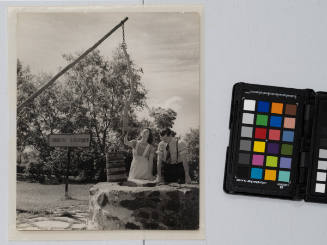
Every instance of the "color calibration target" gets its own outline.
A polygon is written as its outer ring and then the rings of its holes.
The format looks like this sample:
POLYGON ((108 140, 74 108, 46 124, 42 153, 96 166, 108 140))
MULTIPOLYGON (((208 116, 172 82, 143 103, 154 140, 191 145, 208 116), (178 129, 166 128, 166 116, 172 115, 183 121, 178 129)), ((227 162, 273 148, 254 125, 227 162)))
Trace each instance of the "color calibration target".
POLYGON ((266 101, 262 100, 244 99, 242 115, 242 122, 240 135, 240 139, 236 177, 244 179, 261 180, 274 182, 289 183, 290 179, 292 164, 294 133, 296 123, 297 105, 293 104, 266 101))

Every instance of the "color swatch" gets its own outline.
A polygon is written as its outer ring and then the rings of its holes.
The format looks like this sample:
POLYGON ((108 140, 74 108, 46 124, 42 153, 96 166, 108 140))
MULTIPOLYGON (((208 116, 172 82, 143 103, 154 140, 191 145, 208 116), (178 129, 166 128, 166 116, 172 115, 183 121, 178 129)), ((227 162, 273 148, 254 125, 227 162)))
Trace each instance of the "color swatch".
POLYGON ((317 193, 321 193, 325 194, 326 193, 327 175, 327 149, 319 149, 318 160, 317 170, 316 173, 316 177, 315 192, 317 193))
POLYGON ((325 100, 319 100, 317 111, 317 122, 315 132, 317 138, 314 153, 315 151, 315 163, 313 167, 312 177, 311 179, 312 183, 312 188, 315 195, 318 195, 327 199, 327 141, 327 115, 326 111, 327 105, 327 96, 325 100))
MULTIPOLYGON (((275 101, 248 99, 243 99, 242 124, 240 127, 240 137, 238 159, 236 176, 237 178, 257 180, 273 182, 290 183, 291 179, 292 160, 294 148, 297 108, 297 104, 286 103, 275 101)), ((322 174, 319 179, 327 181, 322 174)), ((327 171, 327 158, 326 160, 326 173, 327 171)))

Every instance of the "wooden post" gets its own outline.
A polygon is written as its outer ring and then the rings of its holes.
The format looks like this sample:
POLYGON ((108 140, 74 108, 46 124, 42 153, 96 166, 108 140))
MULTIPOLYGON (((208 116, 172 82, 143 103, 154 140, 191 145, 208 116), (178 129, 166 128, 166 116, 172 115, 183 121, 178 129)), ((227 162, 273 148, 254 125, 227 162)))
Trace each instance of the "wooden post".
POLYGON ((109 152, 107 151, 105 156, 106 164, 106 176, 107 182, 110 182, 110 178, 109 167, 110 166, 109 159, 109 152))
POLYGON ((70 197, 68 192, 69 176, 69 172, 71 157, 71 147, 68 147, 67 154, 67 159, 66 172, 65 187, 65 199, 69 199, 70 197))

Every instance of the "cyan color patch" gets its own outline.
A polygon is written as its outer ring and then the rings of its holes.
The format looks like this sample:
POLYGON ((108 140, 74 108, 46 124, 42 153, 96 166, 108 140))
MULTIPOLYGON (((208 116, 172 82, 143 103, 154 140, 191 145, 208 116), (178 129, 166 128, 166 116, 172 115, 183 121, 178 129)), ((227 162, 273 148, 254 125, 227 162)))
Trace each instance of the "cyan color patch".
POLYGON ((281 127, 282 123, 282 117, 278 116, 271 116, 270 121, 270 126, 273 127, 281 127))
POLYGON ((251 178, 254 179, 262 179, 263 170, 260 168, 252 168, 251 171, 251 178))
POLYGON ((288 171, 279 171, 278 181, 283 182, 289 182, 290 178, 290 172, 288 171))
POLYGON ((285 130, 284 129, 283 134, 282 140, 288 142, 293 142, 294 140, 294 131, 289 131, 285 130))
POLYGON ((262 101, 258 101, 258 106, 257 111, 260 112, 264 112, 268 113, 270 108, 270 103, 268 102, 262 101))

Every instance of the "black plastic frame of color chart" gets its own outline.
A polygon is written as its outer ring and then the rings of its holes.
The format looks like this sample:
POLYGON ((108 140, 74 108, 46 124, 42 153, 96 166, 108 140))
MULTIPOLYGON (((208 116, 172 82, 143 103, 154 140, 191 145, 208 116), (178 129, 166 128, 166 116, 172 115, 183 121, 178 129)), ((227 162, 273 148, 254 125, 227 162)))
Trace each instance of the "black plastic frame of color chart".
MULTIPOLYGON (((301 192, 302 189, 298 182, 299 177, 300 165, 301 140, 303 136, 302 128, 305 102, 308 95, 314 92, 311 90, 303 90, 287 88, 240 83, 234 85, 233 93, 231 114, 230 123, 230 142, 227 150, 224 189, 227 193, 237 193, 293 199, 300 199, 304 197, 304 192, 301 192), (281 132, 285 129, 283 125, 285 117, 293 117, 284 114, 286 104, 297 104, 296 123, 294 133, 293 149, 290 184, 282 189, 276 184, 281 183, 276 180, 271 182, 263 180, 258 182, 268 182, 265 185, 252 183, 237 182, 235 178, 236 170, 239 164, 237 163, 241 136, 243 105, 243 100, 246 99, 253 99, 257 101, 269 101, 271 107, 271 102, 280 102, 284 104, 283 110, 282 119, 283 117, 281 132)), ((253 137, 251 138, 252 146, 255 139, 254 136, 256 126, 254 121, 253 128, 253 137)), ((278 168, 272 168, 262 167, 262 169, 273 169, 277 171, 281 169, 278 164, 278 168)), ((268 124, 267 126, 257 126, 267 128, 267 135, 270 127, 268 124)), ((253 146, 249 152, 253 156, 253 146)), ((248 167, 250 172, 252 166, 250 162, 248 167)), ((258 113, 260 114, 273 115, 270 113, 258 113)), ((279 142, 280 146, 283 142, 281 138, 279 142)), ((280 152, 278 155, 272 154, 281 158, 280 152)), ((276 141, 267 140, 266 143, 276 141)), ((267 156, 266 149, 263 155, 267 156)), ((253 114, 258 114, 256 109, 253 114)), ((256 107, 257 110, 257 102, 256 107)))

